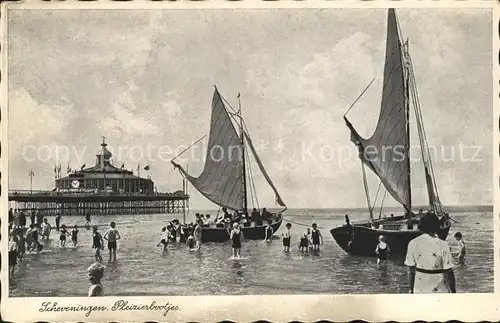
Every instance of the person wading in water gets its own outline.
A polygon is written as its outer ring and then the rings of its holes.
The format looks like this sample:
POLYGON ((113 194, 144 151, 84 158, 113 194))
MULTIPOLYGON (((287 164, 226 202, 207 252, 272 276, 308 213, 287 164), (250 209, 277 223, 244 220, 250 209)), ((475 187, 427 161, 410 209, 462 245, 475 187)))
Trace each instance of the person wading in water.
POLYGON ((116 227, 116 224, 113 220, 110 224, 110 228, 105 232, 104 239, 108 241, 109 257, 109 262, 116 261, 116 256, 117 242, 121 237, 118 231, 115 227, 116 227))
POLYGON ((59 231, 60 225, 61 216, 58 212, 55 218, 56 230, 59 231))
POLYGON ((233 229, 231 231, 230 235, 230 239, 232 243, 233 254, 233 258, 241 258, 240 249, 241 251, 241 246, 242 234, 241 230, 239 226, 239 223, 235 222, 233 225, 233 229))
POLYGON ((323 244, 323 239, 321 234, 317 227, 316 223, 313 223, 312 225, 311 236, 313 251, 318 252, 320 251, 320 242, 322 246, 323 244))
POLYGON ((102 257, 100 253, 101 250, 104 250, 104 244, 102 236, 98 231, 98 226, 94 224, 93 229, 93 243, 92 248, 96 248, 95 255, 95 260, 98 261, 102 262, 102 257))
POLYGON ((410 293, 456 293, 456 285, 454 273, 452 268, 453 264, 450 249, 447 243, 439 238, 437 234, 440 228, 440 221, 434 214, 425 214, 420 221, 419 229, 424 233, 409 243, 406 256, 405 265, 409 267, 409 277, 410 293))
POLYGON ((203 222, 200 218, 197 222, 193 231, 193 234, 196 241, 196 250, 198 250, 201 248, 202 240, 202 228, 203 222))
POLYGON ((272 220, 268 220, 267 227, 266 225, 265 232, 265 241, 269 243, 270 242, 272 241, 273 237, 274 230, 273 229, 271 225, 272 220))

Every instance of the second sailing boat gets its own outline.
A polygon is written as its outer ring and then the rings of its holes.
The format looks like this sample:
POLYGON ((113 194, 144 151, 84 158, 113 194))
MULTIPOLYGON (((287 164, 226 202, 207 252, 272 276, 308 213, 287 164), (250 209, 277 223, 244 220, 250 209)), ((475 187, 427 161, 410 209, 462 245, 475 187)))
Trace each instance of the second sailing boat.
POLYGON ((344 115, 345 122, 351 133, 351 139, 359 149, 359 157, 361 161, 364 183, 370 218, 368 222, 356 224, 348 224, 331 230, 331 234, 342 249, 354 255, 375 256, 375 251, 380 234, 385 236, 394 256, 401 256, 405 254, 409 242, 421 234, 418 228, 419 217, 425 213, 416 216, 412 211, 410 164, 410 99, 414 108, 429 200, 429 209, 427 213, 435 214, 441 221, 441 229, 438 234, 441 239, 445 240, 451 227, 448 214, 444 211, 440 201, 426 138, 417 92, 411 59, 408 49, 408 43, 402 44, 396 16, 394 9, 389 9, 388 14, 386 51, 381 109, 379 119, 374 133, 371 138, 367 139, 361 137, 348 119, 344 115), (405 208, 405 215, 381 219, 374 219, 373 211, 366 180, 365 165, 378 177, 388 193, 405 208))
MULTIPOLYGON (((271 225, 274 232, 278 230, 283 220, 282 213, 286 210, 286 206, 283 202, 277 190, 266 171, 257 154, 248 133, 245 129, 243 120, 241 116, 241 106, 238 113, 230 114, 227 110, 223 98, 215 87, 212 103, 211 123, 206 158, 203 171, 197 178, 189 175, 183 167, 172 160, 172 164, 179 170, 182 176, 186 179, 206 198, 221 208, 248 215, 247 187, 252 188, 253 180, 250 176, 250 183, 247 183, 247 170, 246 159, 248 155, 245 148, 249 148, 262 174, 274 192, 276 203, 284 208, 276 214, 271 214, 272 221, 271 225), (239 119, 239 134, 230 118, 235 117, 239 119)), ((229 240, 229 230, 223 225, 202 228, 202 242, 224 242, 229 240)), ((243 237, 247 239, 265 239, 266 224, 252 223, 242 226, 243 237)), ((184 237, 188 236, 193 228, 183 225, 184 237)), ((251 196, 256 199, 256 193, 251 196)))

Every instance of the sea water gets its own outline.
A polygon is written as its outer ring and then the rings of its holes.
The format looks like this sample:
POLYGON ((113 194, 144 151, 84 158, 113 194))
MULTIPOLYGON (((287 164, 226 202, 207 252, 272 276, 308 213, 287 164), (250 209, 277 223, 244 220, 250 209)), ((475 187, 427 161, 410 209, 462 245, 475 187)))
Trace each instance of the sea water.
MULTIPOLYGON (((170 244, 167 253, 162 253, 162 247, 156 247, 160 240, 161 227, 174 218, 182 219, 182 214, 162 215, 92 216, 92 223, 105 224, 115 220, 122 239, 118 241, 117 263, 107 264, 108 252, 106 246, 102 254, 106 268, 102 282, 106 296, 131 295, 222 295, 275 294, 307 294, 330 293, 336 294, 383 293, 408 293, 407 272, 402 260, 390 260, 386 267, 377 268, 375 258, 356 257, 346 254, 334 241, 328 230, 343 224, 345 212, 338 210, 308 210, 288 210, 285 214, 285 220, 276 235, 280 236, 287 220, 293 221, 290 254, 284 254, 281 239, 268 242, 243 240, 240 260, 233 260, 230 243, 207 243, 202 245, 201 251, 190 252, 185 244, 170 244), (312 222, 317 223, 324 238, 324 244, 319 255, 302 255, 298 250, 299 237, 312 222)), ((23 264, 18 264, 15 275, 10 281, 10 295, 14 297, 37 296, 86 296, 89 287, 87 269, 94 261, 91 233, 83 227, 85 217, 63 216, 61 222, 71 229, 74 224, 79 224, 78 248, 73 248, 69 237, 66 248, 59 247, 59 234, 53 229, 50 241, 44 242, 45 248, 43 253, 26 255, 23 264)), ((491 212, 450 213, 458 223, 453 222, 448 239, 452 239, 454 232, 462 232, 467 252, 465 264, 455 268, 458 292, 493 292, 494 261, 493 252, 493 217, 491 212)), ((362 212, 348 213, 353 221, 366 220, 367 216, 362 212)), ((49 223, 54 224, 54 217, 48 217, 49 223)), ((107 227, 99 227, 103 235, 107 227)), ((217 212, 211 212, 213 218, 217 212)))

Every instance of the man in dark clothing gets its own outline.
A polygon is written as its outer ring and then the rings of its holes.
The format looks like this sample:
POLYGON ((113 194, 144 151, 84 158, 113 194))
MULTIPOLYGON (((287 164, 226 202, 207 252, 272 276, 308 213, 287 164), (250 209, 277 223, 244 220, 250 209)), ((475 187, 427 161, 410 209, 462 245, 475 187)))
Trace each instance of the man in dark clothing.
POLYGON ((31 213, 30 220, 32 225, 35 225, 36 215, 34 209, 31 213))
POLYGON ((271 220, 271 214, 266 210, 268 209, 264 208, 262 210, 262 220, 267 222, 267 221, 271 220))
POLYGON ((61 216, 58 212, 55 219, 56 226, 56 230, 59 231, 60 222, 61 216))
POLYGON ((39 212, 36 217, 37 225, 40 226, 41 226, 41 225, 43 222, 43 215, 39 212))
POLYGON ((26 215, 23 210, 20 214, 19 219, 19 223, 20 227, 24 228, 26 225, 26 215))
POLYGON ((258 209, 254 208, 253 209, 251 213, 251 221, 255 222, 256 224, 260 219, 260 213, 256 210, 258 209))
POLYGON ((13 210, 11 207, 9 210, 8 218, 8 222, 9 224, 12 223, 13 219, 13 210))

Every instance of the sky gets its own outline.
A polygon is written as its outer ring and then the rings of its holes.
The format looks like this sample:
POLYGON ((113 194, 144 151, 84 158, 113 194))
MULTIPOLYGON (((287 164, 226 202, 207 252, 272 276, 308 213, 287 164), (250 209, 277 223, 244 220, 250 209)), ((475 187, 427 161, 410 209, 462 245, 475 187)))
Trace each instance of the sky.
MULTIPOLYGON (((376 79, 349 113, 349 118, 363 137, 370 137, 374 130, 380 109, 386 30, 387 11, 360 9, 310 9, 222 10, 10 10, 8 48, 9 188, 29 188, 29 170, 34 170, 33 189, 52 189, 54 185, 54 164, 76 168, 93 165, 102 136, 106 136, 115 164, 135 171, 138 164, 151 166, 149 172, 141 171, 141 176, 150 175, 161 192, 181 189, 181 177, 169 162, 176 154, 209 131, 211 102, 215 85, 233 107, 239 106, 236 97, 240 92, 243 116, 260 158, 287 206, 296 208, 365 207, 366 202, 359 159, 343 120, 344 113, 370 82, 376 79)), ((482 9, 399 9, 397 13, 402 32, 409 41, 428 142, 433 148, 433 163, 441 200, 446 205, 492 204, 493 157, 492 152, 492 54, 491 11, 482 9)), ((426 204, 426 191, 422 165, 415 150, 412 166, 413 204, 426 204)), ((260 206, 275 207, 272 191, 253 163, 252 170, 260 206)), ((199 149, 192 149, 179 160, 195 176, 202 171, 203 140, 199 149)), ((191 207, 197 209, 214 208, 213 204, 190 187, 191 207)), ((379 185, 378 179, 370 173, 368 179, 372 201, 379 185)), ((417 136, 413 126, 412 145, 418 146, 417 136)), ((385 205, 398 205, 392 198, 387 197, 385 205)))

